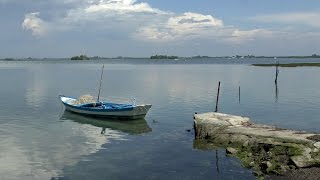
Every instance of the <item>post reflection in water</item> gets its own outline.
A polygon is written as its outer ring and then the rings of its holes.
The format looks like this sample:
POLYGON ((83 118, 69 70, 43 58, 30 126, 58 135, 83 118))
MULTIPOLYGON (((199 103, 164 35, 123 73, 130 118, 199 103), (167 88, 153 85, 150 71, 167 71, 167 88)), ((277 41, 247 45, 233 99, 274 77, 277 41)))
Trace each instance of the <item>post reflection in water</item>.
POLYGON ((275 102, 278 103, 278 96, 279 94, 278 85, 276 82, 275 87, 275 102))

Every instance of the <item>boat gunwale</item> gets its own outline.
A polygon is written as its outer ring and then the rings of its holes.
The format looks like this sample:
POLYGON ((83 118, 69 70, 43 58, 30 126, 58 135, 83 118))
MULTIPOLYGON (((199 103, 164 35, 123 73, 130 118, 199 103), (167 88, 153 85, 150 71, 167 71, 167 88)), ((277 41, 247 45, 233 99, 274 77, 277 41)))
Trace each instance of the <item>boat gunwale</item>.
MULTIPOLYGON (((66 111, 67 111, 74 114, 78 114, 86 117, 103 118, 118 119, 124 120, 128 120, 143 119, 144 118, 146 114, 132 115, 111 115, 95 114, 86 114, 73 111, 69 109, 66 109, 66 111)), ((98 119, 101 120, 103 119, 98 119)))
MULTIPOLYGON (((70 108, 74 108, 79 110, 83 110, 93 112, 116 112, 127 111, 131 111, 138 107, 143 107, 150 106, 151 108, 151 104, 137 105, 131 105, 131 107, 127 107, 118 109, 107 109, 99 108, 87 107, 83 107, 83 105, 90 104, 92 103, 87 103, 81 104, 81 106, 76 105, 72 105, 65 102, 62 98, 67 98, 76 100, 76 98, 66 96, 62 95, 59 95, 60 101, 66 106, 70 108)), ((108 103, 107 104, 123 105, 127 105, 126 104, 108 103)), ((102 103, 104 103, 103 101, 102 103)))

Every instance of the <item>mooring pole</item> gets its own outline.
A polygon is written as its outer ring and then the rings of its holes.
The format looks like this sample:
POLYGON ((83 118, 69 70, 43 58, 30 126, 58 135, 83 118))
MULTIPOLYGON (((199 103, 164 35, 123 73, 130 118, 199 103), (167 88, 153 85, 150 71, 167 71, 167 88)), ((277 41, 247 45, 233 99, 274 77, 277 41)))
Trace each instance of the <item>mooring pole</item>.
POLYGON ((238 92, 239 100, 239 105, 240 103, 240 85, 239 88, 239 92, 238 90, 239 94, 238 92))
POLYGON ((219 111, 218 110, 218 104, 219 98, 220 86, 220 82, 219 80, 218 89, 216 101, 216 105, 215 112, 219 111))
POLYGON ((276 64, 276 71, 275 84, 277 84, 277 82, 279 71, 279 60, 276 64))

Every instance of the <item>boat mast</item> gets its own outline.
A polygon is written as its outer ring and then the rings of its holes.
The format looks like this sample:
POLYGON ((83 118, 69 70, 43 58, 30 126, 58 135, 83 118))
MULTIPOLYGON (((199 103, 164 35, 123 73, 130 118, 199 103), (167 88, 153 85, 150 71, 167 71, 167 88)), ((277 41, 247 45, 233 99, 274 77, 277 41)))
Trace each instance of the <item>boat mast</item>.
POLYGON ((103 64, 102 69, 100 81, 99 89, 97 101, 98 103, 99 101, 101 89, 102 81, 103 74, 104 66, 103 64))

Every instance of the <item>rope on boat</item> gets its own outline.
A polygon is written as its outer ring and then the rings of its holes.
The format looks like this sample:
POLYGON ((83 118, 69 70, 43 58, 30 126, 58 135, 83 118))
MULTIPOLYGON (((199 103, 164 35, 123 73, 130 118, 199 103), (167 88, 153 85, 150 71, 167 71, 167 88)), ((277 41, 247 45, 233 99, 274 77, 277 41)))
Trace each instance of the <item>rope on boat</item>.
POLYGON ((71 102, 72 105, 77 105, 89 103, 96 103, 96 102, 93 97, 94 96, 92 96, 88 94, 84 95, 81 95, 78 99, 71 102))

